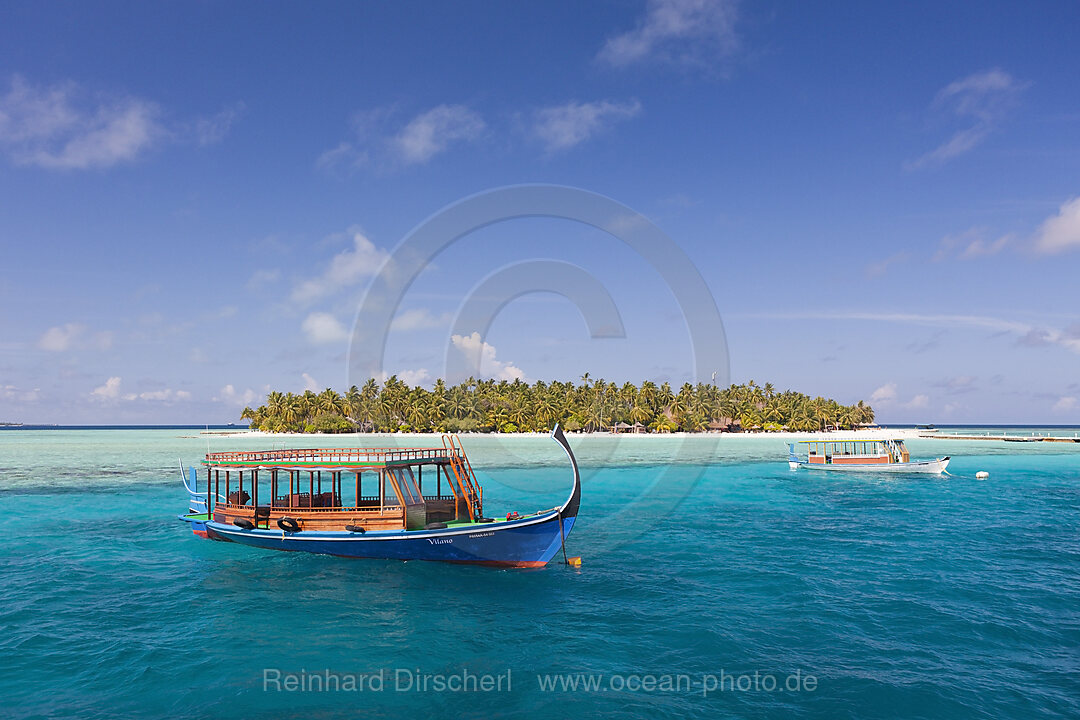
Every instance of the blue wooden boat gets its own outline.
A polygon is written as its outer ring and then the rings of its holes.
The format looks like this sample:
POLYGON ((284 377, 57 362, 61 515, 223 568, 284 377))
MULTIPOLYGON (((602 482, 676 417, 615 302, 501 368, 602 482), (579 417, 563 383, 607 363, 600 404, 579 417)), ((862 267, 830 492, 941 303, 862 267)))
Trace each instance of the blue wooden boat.
POLYGON ((484 515, 483 494, 457 436, 444 434, 442 448, 306 449, 212 453, 204 459, 206 492, 199 491, 195 481, 184 483, 191 498, 187 519, 196 535, 268 549, 308 552, 346 557, 437 561, 513 567, 541 567, 561 552, 566 562, 565 540, 574 526, 580 502, 580 475, 575 457, 560 427, 551 434, 569 457, 574 482, 568 499, 560 506, 525 515, 511 513, 496 519, 484 515))

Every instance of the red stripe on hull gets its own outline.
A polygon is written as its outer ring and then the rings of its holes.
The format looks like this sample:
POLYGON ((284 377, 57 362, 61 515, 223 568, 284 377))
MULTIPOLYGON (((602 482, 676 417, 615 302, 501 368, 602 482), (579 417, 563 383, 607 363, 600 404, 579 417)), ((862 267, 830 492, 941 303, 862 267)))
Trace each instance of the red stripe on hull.
POLYGON ((515 568, 538 568, 546 566, 547 562, 543 561, 510 562, 496 561, 479 561, 457 560, 436 560, 436 562, 445 562, 454 564, 477 565, 492 567, 515 568))

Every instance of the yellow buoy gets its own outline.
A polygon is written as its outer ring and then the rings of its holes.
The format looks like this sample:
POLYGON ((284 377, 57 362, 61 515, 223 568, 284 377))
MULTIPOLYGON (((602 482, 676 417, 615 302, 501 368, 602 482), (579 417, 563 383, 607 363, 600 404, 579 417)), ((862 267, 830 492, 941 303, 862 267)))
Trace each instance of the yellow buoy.
POLYGON ((582 562, 581 556, 574 556, 576 557, 571 557, 567 559, 567 564, 572 567, 580 567, 582 562))

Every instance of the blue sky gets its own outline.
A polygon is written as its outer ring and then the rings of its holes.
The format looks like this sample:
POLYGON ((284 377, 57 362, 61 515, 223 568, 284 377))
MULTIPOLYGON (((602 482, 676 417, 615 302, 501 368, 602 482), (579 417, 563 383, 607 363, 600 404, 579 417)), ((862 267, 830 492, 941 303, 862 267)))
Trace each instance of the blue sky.
MULTIPOLYGON (((365 289, 402 238, 433 213, 475 193, 522 182, 567 185, 608 196, 649 218, 682 248, 710 288, 727 328, 731 378, 874 404, 881 422, 1080 423, 1080 80, 1080 7, 1073 3, 768 3, 659 0, 591 3, 324 3, 311 6, 258 3, 4 3, 0 18, 0 421, 79 423, 236 421, 244 403, 258 403, 268 389, 343 388, 350 331, 365 289)), ((532 218, 501 223, 472 232, 437 256, 406 294, 385 350, 383 369, 423 384, 443 374, 447 352, 480 351, 487 375, 531 380, 592 377, 684 383, 696 373, 686 324, 666 280, 621 241, 568 219, 532 218), (506 305, 484 336, 450 336, 453 319, 479 282, 511 264, 544 257, 574 263, 606 288, 624 321, 625 338, 590 338, 575 305, 552 293, 527 294, 506 305)))

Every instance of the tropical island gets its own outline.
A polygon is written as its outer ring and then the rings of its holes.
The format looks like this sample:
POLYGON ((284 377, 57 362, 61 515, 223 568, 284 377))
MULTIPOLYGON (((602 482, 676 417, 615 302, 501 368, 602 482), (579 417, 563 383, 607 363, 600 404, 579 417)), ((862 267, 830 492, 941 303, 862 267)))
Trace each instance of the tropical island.
POLYGON ((302 394, 270 392, 264 405, 244 408, 240 418, 250 420, 250 428, 272 433, 433 432, 485 432, 492 433, 547 432, 560 422, 566 431, 607 431, 636 433, 778 431, 808 432, 832 429, 853 429, 873 423, 875 411, 861 400, 853 406, 789 390, 777 392, 770 382, 760 386, 754 382, 720 388, 713 384, 684 384, 675 392, 668 383, 643 382, 638 386, 628 382, 620 385, 584 374, 580 383, 478 380, 473 378, 449 388, 441 378, 429 389, 411 386, 392 375, 382 384, 371 378, 361 388, 354 385, 343 394, 329 388, 319 393, 308 391, 302 394))

